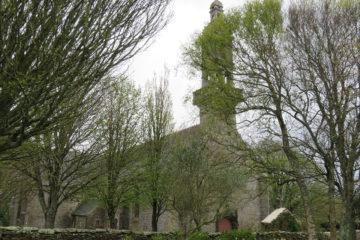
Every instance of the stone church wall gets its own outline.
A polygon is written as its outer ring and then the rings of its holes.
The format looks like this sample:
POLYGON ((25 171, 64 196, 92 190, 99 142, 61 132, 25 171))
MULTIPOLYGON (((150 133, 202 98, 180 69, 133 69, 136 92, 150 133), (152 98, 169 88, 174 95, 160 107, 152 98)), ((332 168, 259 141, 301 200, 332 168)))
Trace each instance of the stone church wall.
MULTIPOLYGON (((37 227, 39 228, 44 227, 45 223, 44 220, 44 216, 41 207, 40 203, 36 197, 31 197, 33 198, 28 198, 27 204, 25 205, 25 209, 20 210, 24 213, 24 222, 20 225, 27 227, 37 227)), ((60 228, 67 228, 72 227, 73 220, 71 214, 75 209, 78 203, 76 202, 66 201, 59 207, 57 217, 55 223, 55 227, 60 228)), ((17 216, 17 210, 15 207, 13 215, 17 216)), ((12 220, 13 223, 16 220, 12 220)), ((14 218, 14 216, 11 217, 14 218)))
MULTIPOLYGON (((139 212, 139 216, 136 216, 136 214, 134 214, 134 210, 131 211, 130 216, 130 230, 135 231, 151 231, 152 229, 152 213, 151 209, 142 207, 139 212)), ((158 231, 161 232, 169 232, 178 230, 178 224, 177 220, 173 214, 169 212, 165 212, 164 214, 160 216, 158 224, 158 231)))
POLYGON ((246 229, 259 229, 261 220, 265 217, 261 207, 261 198, 258 187, 258 182, 250 179, 246 184, 245 189, 236 193, 234 199, 236 199, 235 207, 238 209, 238 220, 239 228, 246 229))
MULTIPOLYGON (((246 189, 242 189, 234 194, 231 208, 237 211, 237 218, 239 228, 245 228, 258 229, 260 222, 264 216, 259 206, 262 206, 260 197, 258 195, 258 185, 256 181, 249 181, 246 186, 246 189)), ((40 204, 35 195, 31 198, 28 198, 24 208, 20 211, 24 212, 24 221, 20 224, 16 224, 14 220, 11 224, 15 226, 35 227, 39 228, 44 227, 44 218, 40 204)), ((136 211, 132 206, 129 210, 129 230, 136 231, 151 231, 152 213, 151 209, 146 207, 139 207, 136 211)), ((78 202, 70 201, 65 201, 60 207, 56 218, 55 227, 58 228, 70 228, 74 227, 74 219, 72 214, 78 205, 78 202)), ((179 226, 177 218, 175 214, 171 212, 166 212, 159 218, 158 229, 159 232, 171 232, 179 230, 179 226)), ((107 222, 106 213, 102 212, 98 214, 92 213, 92 214, 87 221, 90 225, 87 224, 85 227, 90 229, 107 227, 107 222)), ((215 232, 217 229, 216 223, 212 223, 203 227, 203 230, 207 232, 215 232)), ((11 214, 17 216, 17 213, 15 212, 11 214)), ((120 220, 120 211, 118 217, 120 220)), ((17 207, 14 207, 15 211, 17 207)))

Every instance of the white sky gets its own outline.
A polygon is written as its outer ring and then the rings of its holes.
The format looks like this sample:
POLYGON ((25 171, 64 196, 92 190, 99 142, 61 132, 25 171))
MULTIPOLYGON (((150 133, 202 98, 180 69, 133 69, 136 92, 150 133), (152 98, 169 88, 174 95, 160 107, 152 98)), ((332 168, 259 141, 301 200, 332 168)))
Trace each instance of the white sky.
MULTIPOLYGON (((173 17, 165 29, 156 36, 152 45, 146 50, 138 55, 132 60, 129 70, 130 78, 134 80, 138 86, 145 87, 146 82, 152 79, 155 73, 159 75, 163 73, 165 64, 170 71, 169 84, 173 105, 174 120, 176 124, 176 128, 182 128, 198 123, 198 109, 189 102, 185 103, 185 99, 191 92, 200 87, 200 79, 196 79, 188 74, 186 67, 182 66, 182 50, 183 46, 189 43, 193 35, 200 32, 210 19, 209 8, 213 0, 174 0, 170 7, 173 13, 173 17)), ((234 7, 242 6, 246 0, 221 0, 226 11, 234 7)))

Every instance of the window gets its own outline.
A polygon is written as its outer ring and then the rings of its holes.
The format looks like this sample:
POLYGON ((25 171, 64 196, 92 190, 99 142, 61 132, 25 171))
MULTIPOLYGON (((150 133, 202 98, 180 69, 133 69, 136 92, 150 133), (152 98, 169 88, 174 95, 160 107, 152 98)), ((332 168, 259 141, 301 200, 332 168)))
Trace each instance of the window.
POLYGON ((133 216, 136 218, 138 218, 140 214, 140 207, 138 203, 135 203, 134 208, 133 216))
POLYGON ((96 228, 101 228, 101 223, 100 218, 96 218, 95 225, 96 228))

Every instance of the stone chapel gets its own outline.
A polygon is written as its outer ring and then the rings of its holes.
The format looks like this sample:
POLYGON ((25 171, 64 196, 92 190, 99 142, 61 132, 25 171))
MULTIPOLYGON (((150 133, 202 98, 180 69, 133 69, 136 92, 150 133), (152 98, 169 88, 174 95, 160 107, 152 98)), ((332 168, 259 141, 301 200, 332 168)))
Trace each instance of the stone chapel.
MULTIPOLYGON (((260 185, 255 179, 249 179, 246 185, 246 189, 242 189, 235 193, 236 197, 235 203, 228 207, 232 210, 212 224, 205 226, 204 230, 211 232, 223 231, 235 228, 250 228, 259 229, 261 220, 269 214, 269 208, 265 196, 261 196, 260 185)), ((215 132, 233 131, 232 136, 236 138, 241 138, 236 129, 236 122, 235 115, 229 113, 226 122, 207 109, 204 105, 206 101, 206 91, 215 75, 223 77, 225 82, 234 88, 231 73, 226 71, 215 71, 210 73, 204 70, 202 73, 202 83, 201 88, 194 92, 193 98, 193 102, 200 110, 200 124, 180 131, 174 134, 187 138, 188 137, 205 125, 210 126, 211 130, 215 132)), ((106 211, 95 201, 80 202, 68 201, 59 208, 55 225, 58 228, 89 228, 91 229, 108 227, 107 222, 106 211)), ((44 224, 43 216, 39 202, 36 197, 29 199, 14 198, 11 205, 10 221, 10 225, 16 225, 41 228, 44 224)), ((127 208, 119 209, 117 213, 117 228, 135 231, 151 231, 151 209, 141 206, 135 204, 127 208)), ((174 216, 169 212, 165 212, 160 218, 158 228, 160 232, 167 232, 179 230, 179 224, 174 216)), ((219 0, 215 0, 210 7, 210 16, 211 22, 223 13, 223 5, 219 0)), ((231 43, 228 49, 222 49, 219 53, 219 57, 232 64, 231 43)), ((232 107, 236 107, 237 102, 234 102, 232 107)))

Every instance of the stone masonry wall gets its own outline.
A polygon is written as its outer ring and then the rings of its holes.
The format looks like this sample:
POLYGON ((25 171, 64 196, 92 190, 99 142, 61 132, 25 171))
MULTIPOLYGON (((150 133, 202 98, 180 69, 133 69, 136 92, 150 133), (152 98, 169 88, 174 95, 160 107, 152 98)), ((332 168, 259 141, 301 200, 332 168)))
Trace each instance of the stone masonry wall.
MULTIPOLYGON (((268 232, 266 233, 258 233, 257 236, 257 240, 306 240, 308 239, 307 234, 303 233, 284 232, 268 232)), ((327 238, 323 237, 325 238, 319 238, 319 240, 326 240, 327 238)))
MULTIPOLYGON (((128 231, 110 230, 89 230, 67 229, 40 229, 34 228, 4 227, 0 227, 0 239, 3 240, 161 240, 181 240, 178 235, 170 233, 136 233, 128 231)), ((302 233, 274 232, 270 232, 268 233, 260 233, 256 234, 256 240, 307 240, 306 234, 302 233)), ((223 237, 219 238, 220 234, 209 234, 207 239, 210 240, 224 239, 223 237)), ((321 235, 320 240, 328 240, 327 235, 321 235)), ((232 239, 225 239, 228 240, 234 240, 232 239)))
MULTIPOLYGON (((159 235, 155 233, 135 233, 128 231, 122 231, 100 230, 88 230, 66 229, 53 229, 55 230, 48 229, 26 228, 10 227, 5 228, 0 228, 0 239, 3 240, 152 240, 154 236, 159 235)), ((172 239, 170 234, 161 234, 169 239, 172 239)))

